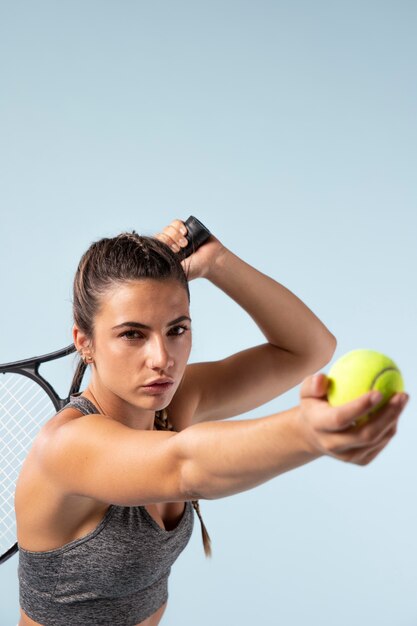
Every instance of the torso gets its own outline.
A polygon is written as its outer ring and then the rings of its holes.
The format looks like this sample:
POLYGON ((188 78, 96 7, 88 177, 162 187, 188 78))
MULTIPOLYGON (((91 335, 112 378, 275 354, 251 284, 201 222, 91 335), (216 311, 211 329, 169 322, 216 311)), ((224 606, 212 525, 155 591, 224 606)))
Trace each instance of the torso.
MULTIPOLYGON (((84 496, 69 496, 59 492, 54 484, 43 472, 37 461, 36 439, 23 465, 17 482, 15 496, 15 505, 17 525, 17 541, 22 548, 33 551, 45 551, 55 549, 86 535, 97 527, 110 505, 84 496)), ((184 513, 185 503, 180 502, 145 505, 147 510, 161 528, 168 530, 175 528, 184 513)), ((67 421, 80 416, 80 412, 69 407, 50 420, 43 430, 57 428, 67 421)), ((155 613, 140 624, 140 626, 157 626, 166 607, 165 603, 155 613)), ((18 626, 43 626, 29 618, 20 608, 21 616, 18 626)))

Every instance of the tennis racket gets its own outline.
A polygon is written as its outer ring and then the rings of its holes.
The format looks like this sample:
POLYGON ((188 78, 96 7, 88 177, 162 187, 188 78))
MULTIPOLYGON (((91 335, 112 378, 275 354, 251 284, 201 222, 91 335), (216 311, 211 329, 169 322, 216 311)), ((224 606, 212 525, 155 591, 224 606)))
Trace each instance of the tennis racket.
MULTIPOLYGON (((79 391, 84 378, 85 367, 71 385, 67 397, 61 398, 46 377, 39 372, 41 366, 50 362, 63 360, 76 351, 74 343, 62 349, 40 356, 0 365, 0 444, 1 448, 0 467, 0 564, 7 560, 19 550, 16 538, 16 524, 14 508, 14 496, 16 483, 22 465, 37 434, 41 428, 52 416, 69 402, 71 395, 79 391)), ((189 256, 203 244, 212 234, 201 222, 191 215, 184 223, 187 228, 186 238, 189 243, 177 253, 183 259, 189 256)))

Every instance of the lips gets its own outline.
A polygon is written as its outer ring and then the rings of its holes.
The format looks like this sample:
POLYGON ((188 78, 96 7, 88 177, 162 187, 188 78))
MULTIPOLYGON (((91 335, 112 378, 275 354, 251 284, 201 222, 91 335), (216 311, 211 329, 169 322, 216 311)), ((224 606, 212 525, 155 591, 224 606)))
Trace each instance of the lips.
POLYGON ((156 379, 150 381, 144 384, 146 385, 143 386, 150 386, 158 384, 172 383, 174 382, 173 379, 167 377, 164 377, 156 379))
POLYGON ((164 393, 170 389, 172 388, 173 382, 167 382, 169 383, 165 383, 155 384, 143 386, 143 389, 149 393, 154 394, 160 394, 164 393))

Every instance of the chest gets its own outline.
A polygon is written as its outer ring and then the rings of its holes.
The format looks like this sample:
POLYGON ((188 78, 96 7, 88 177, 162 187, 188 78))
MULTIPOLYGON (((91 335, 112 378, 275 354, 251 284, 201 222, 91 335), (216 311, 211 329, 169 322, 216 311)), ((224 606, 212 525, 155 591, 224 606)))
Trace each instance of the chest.
POLYGON ((169 531, 174 529, 179 523, 184 512, 185 504, 184 502, 175 502, 171 503, 162 503, 147 505, 145 508, 150 515, 162 529, 169 531))

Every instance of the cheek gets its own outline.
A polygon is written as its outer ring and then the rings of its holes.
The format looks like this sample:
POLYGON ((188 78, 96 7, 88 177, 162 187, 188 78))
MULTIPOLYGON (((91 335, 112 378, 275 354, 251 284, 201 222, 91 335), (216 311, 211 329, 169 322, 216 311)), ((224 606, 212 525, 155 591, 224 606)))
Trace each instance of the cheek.
POLYGON ((131 373, 140 367, 144 357, 142 349, 133 349, 132 347, 117 343, 113 344, 109 344, 97 352, 97 373, 103 378, 107 378, 111 377, 114 380, 119 380, 126 379, 126 375, 131 373))
POLYGON ((192 346, 192 339, 191 335, 187 335, 177 349, 177 353, 182 361, 188 361, 189 356, 191 352, 192 346))

